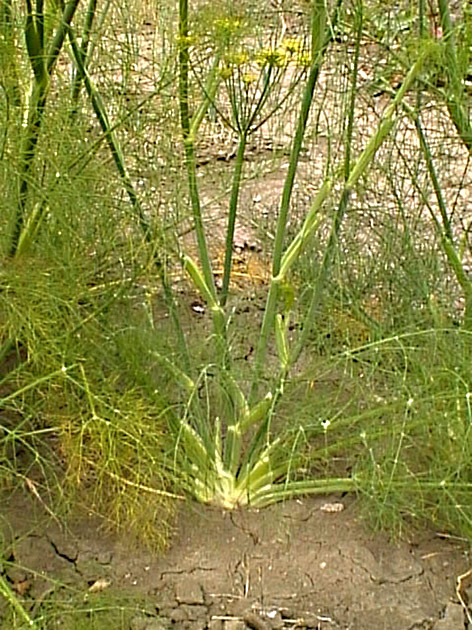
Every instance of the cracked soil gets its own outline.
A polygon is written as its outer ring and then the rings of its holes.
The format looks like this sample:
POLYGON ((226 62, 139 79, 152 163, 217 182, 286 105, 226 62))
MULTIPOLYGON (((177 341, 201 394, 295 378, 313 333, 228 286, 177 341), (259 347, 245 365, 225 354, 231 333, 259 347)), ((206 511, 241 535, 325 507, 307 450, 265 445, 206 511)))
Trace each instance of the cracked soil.
MULTIPOLYGON (((102 533, 93 520, 76 520, 66 531, 54 522, 46 523, 35 506, 17 497, 3 513, 2 524, 4 542, 12 562, 3 568, 4 575, 17 593, 26 609, 33 615, 51 596, 67 596, 67 588, 83 594, 83 601, 89 601, 105 591, 127 598, 145 598, 148 603, 146 610, 123 621, 122 627, 131 630, 163 630, 174 628, 193 630, 267 630, 301 628, 368 630, 462 630, 470 627, 467 597, 472 589, 468 577, 458 584, 458 579, 470 570, 470 556, 465 542, 435 531, 425 531, 399 543, 390 542, 385 535, 372 532, 360 519, 356 501, 349 497, 323 497, 288 502, 258 511, 239 511, 230 513, 194 504, 187 505, 181 511, 169 550, 160 556, 134 546, 124 538, 102 533)), ((54 627, 75 628, 73 622, 58 615, 54 627)))

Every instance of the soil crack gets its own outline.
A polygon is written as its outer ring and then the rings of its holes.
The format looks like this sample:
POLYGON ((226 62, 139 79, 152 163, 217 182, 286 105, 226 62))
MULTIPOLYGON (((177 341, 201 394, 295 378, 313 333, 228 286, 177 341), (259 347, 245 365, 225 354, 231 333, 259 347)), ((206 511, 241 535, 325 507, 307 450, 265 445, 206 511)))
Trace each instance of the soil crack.
POLYGON ((388 584, 395 585, 405 583, 416 577, 424 576, 424 569, 422 569, 416 573, 412 573, 403 577, 395 578, 382 577, 377 579, 376 583, 380 585, 388 584))
POLYGON ((160 573, 160 579, 163 580, 164 576, 173 575, 184 575, 188 574, 190 575, 195 573, 199 571, 209 572, 217 570, 213 567, 202 567, 198 566, 189 569, 175 570, 168 570, 160 573))
POLYGON ((260 542, 260 536, 249 528, 244 526, 242 523, 237 523, 235 519, 235 515, 232 513, 230 513, 230 519, 233 526, 241 531, 250 538, 256 547, 260 542))
POLYGON ((76 557, 72 557, 67 554, 67 553, 60 551, 58 547, 55 542, 51 539, 47 537, 46 538, 52 547, 57 556, 71 564, 73 564, 75 568, 75 570, 79 572, 77 567, 78 553, 78 551, 75 556, 76 557))

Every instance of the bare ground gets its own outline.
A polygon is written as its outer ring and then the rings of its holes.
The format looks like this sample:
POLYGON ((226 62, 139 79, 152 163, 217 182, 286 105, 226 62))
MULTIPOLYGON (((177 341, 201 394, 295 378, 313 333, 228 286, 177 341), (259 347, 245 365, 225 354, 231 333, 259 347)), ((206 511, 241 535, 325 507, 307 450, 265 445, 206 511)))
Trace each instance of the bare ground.
MULTIPOLYGON (((465 542, 435 531, 423 531, 400 543, 389 542, 385 535, 371 532, 360 519, 354 498, 337 496, 292 501, 261 510, 228 513, 194 504, 186 504, 180 514, 170 549, 162 556, 137 548, 126 539, 104 534, 93 519, 78 519, 66 529, 40 518, 40 508, 18 496, 3 513, 1 522, 6 553, 3 574, 31 614, 38 616, 50 598, 65 598, 70 589, 83 594, 82 602, 89 602, 107 592, 124 597, 146 597, 147 608, 123 618, 119 627, 131 630, 162 630, 173 628, 196 630, 268 630, 298 628, 369 630, 462 630, 472 627, 466 598, 472 589, 467 573, 471 568, 469 551, 465 542)), ((78 628, 70 619, 56 615, 53 627, 78 628)))

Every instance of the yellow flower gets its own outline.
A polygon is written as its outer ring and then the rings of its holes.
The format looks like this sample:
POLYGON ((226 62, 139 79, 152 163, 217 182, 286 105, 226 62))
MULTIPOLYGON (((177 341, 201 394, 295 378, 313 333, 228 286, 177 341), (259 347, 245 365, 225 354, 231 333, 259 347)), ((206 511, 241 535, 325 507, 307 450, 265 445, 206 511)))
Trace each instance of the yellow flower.
POLYGON ((196 44, 198 42, 198 38, 193 34, 189 34, 186 36, 178 36, 177 41, 179 46, 182 47, 189 47, 196 44))
POLYGON ((296 60, 297 65, 303 67, 308 67, 311 65, 312 61, 311 55, 307 52, 304 52, 297 55, 296 60))
POLYGON ((249 61, 249 56, 246 52, 243 51, 231 53, 227 55, 225 60, 228 65, 233 65, 239 67, 243 66, 245 64, 249 61))
POLYGON ((226 17, 215 20, 214 24, 217 32, 224 36, 228 36, 236 34, 241 25, 241 20, 237 18, 226 17))
POLYGON ((253 72, 248 72, 242 75, 242 81, 247 85, 248 85, 257 81, 258 77, 258 75, 253 72))
POLYGON ((281 47, 286 50, 290 54, 301 53, 303 48, 302 41, 298 38, 287 38, 282 41, 281 47))
POLYGON ((282 49, 278 49, 266 48, 268 49, 263 49, 257 53, 255 57, 256 63, 261 66, 270 65, 268 66, 283 67, 288 61, 288 59, 286 51, 282 49))
POLYGON ((232 76, 233 72, 233 70, 228 66, 222 66, 221 68, 220 66, 219 72, 220 76, 225 80, 230 78, 232 76))

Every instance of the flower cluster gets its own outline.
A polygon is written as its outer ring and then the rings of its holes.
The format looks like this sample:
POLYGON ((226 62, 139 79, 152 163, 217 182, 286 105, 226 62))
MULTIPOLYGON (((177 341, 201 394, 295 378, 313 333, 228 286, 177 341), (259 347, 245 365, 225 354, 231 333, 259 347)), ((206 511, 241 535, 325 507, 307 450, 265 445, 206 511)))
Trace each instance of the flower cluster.
POLYGON ((298 38, 290 38, 282 41, 280 45, 276 47, 268 47, 262 48, 251 54, 245 50, 234 51, 226 54, 221 62, 220 73, 223 78, 227 79, 231 77, 235 69, 242 69, 247 71, 242 73, 242 80, 247 84, 254 83, 257 79, 257 75, 254 66, 261 68, 287 68, 291 63, 304 68, 310 65, 311 61, 311 57, 308 51, 304 47, 303 42, 298 38))
POLYGON ((226 17, 215 20, 214 25, 215 30, 218 35, 224 38, 230 38, 238 33, 241 28, 242 24, 240 18, 226 17))

